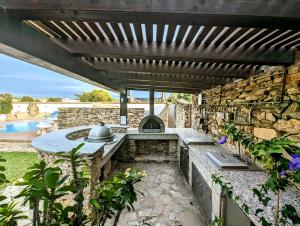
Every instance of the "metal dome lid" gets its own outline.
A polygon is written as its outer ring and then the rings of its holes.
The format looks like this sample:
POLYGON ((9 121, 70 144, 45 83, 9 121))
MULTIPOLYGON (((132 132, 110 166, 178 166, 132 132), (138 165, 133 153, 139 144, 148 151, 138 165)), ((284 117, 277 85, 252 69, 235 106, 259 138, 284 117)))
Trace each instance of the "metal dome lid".
POLYGON ((95 140, 99 141, 103 140, 104 141, 113 138, 113 133, 110 127, 106 126, 102 121, 99 125, 96 125, 92 127, 88 135, 87 139, 90 140, 95 140))

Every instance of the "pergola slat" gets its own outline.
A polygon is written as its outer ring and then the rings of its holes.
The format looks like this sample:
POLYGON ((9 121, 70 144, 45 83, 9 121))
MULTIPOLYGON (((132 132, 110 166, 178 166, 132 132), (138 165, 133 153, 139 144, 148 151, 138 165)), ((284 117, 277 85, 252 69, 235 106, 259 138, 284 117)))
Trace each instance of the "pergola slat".
POLYGON ((102 22, 103 23, 99 23, 101 27, 107 36, 110 41, 114 41, 115 39, 109 28, 106 23, 102 22))
POLYGON ((119 41, 122 41, 120 42, 124 41, 124 38, 120 29, 117 23, 111 23, 111 25, 119 41))
POLYGON ((130 27, 129 23, 123 23, 122 25, 126 35, 129 42, 132 42, 134 40, 133 37, 130 27))
POLYGON ((248 78, 251 71, 262 65, 288 65, 294 63, 295 57, 295 51, 300 45, 300 21, 299 0, 275 1, 255 0, 250 1, 240 0, 212 0, 208 1, 186 0, 154 0, 143 2, 136 0, 127 1, 117 0, 84 1, 80 0, 22 0, 1 0, 0 5, 0 26, 8 31, 0 31, 4 35, 0 40, 4 52, 14 56, 82 79, 86 77, 90 80, 97 82, 116 90, 121 91, 125 88, 151 88, 184 92, 196 92, 236 78, 248 78), (18 34, 21 38, 16 38, 11 34, 18 34), (30 35, 29 42, 24 42, 30 35), (10 24, 15 30, 11 31, 10 24), (33 44, 36 38, 37 45, 33 44), (10 35, 12 40, 7 40, 10 35), (52 59, 57 54, 57 59, 52 59))
POLYGON ((164 29, 165 25, 163 24, 157 24, 157 34, 156 38, 157 36, 156 41, 157 43, 161 43, 163 40, 164 29))
POLYGON ((141 58, 151 60, 159 60, 190 61, 199 62, 203 61, 212 62, 237 63, 248 64, 265 64, 269 65, 284 64, 289 64, 294 62, 294 52, 291 50, 257 49, 250 48, 246 49, 242 48, 223 48, 211 46, 210 47, 189 45, 191 46, 186 47, 183 45, 178 46, 174 43, 169 45, 163 43, 159 45, 155 43, 140 42, 111 42, 103 41, 105 42, 78 41, 62 40, 52 39, 52 40, 73 53, 82 56, 110 57, 117 58, 130 58, 139 59, 141 58))
POLYGON ((135 36, 136 34, 137 41, 142 42, 143 42, 143 38, 141 24, 134 24, 135 36))
POLYGON ((207 73, 204 69, 200 68, 195 68, 190 66, 184 67, 174 67, 163 65, 153 65, 140 63, 128 64, 113 62, 107 62, 99 60, 85 59, 90 65, 99 70, 115 72, 120 71, 128 72, 149 73, 173 74, 180 75, 192 75, 196 77, 217 77, 222 78, 226 77, 233 78, 244 78, 248 76, 250 71, 252 67, 250 66, 247 71, 243 71, 240 69, 233 72, 229 73, 225 70, 219 69, 220 70, 215 69, 214 72, 207 73))

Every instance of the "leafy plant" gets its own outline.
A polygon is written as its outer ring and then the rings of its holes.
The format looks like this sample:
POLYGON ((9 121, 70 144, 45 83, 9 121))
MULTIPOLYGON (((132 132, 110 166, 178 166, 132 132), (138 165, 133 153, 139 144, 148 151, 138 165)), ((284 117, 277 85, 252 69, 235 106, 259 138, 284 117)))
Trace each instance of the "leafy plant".
MULTIPOLYGON (((8 198, 5 196, 1 195, 0 198, 0 203, 1 201, 0 208, 0 224, 4 226, 13 226, 17 225, 17 220, 24 219, 28 218, 20 211, 16 209, 16 205, 17 203, 13 201, 11 202, 3 202, 8 198)), ((4 166, 0 166, 0 185, 9 182, 6 178, 5 173, 4 175, 5 168, 4 166)), ((1 157, 0 158, 0 162, 6 162, 6 160, 1 157)))
POLYGON ((137 183, 146 175, 144 171, 129 168, 123 173, 116 175, 112 180, 108 180, 101 184, 98 190, 98 195, 96 199, 91 200, 91 203, 95 210, 95 216, 94 225, 104 226, 107 220, 114 218, 113 225, 116 226, 119 220, 121 213, 125 208, 129 211, 134 208, 133 204, 137 199, 136 191, 133 185, 137 183))
MULTIPOLYGON (((268 176, 267 180, 256 188, 252 189, 254 194, 262 204, 262 205, 266 207, 271 199, 268 193, 272 192, 276 198, 274 209, 274 225, 277 226, 281 223, 285 224, 289 220, 296 224, 300 223, 300 218, 297 214, 297 212, 294 207, 289 204, 284 204, 280 212, 280 196, 282 192, 286 190, 289 186, 293 186, 300 183, 300 150, 296 143, 284 137, 274 138, 270 140, 266 140, 256 143, 254 137, 241 131, 236 128, 234 123, 228 123, 223 128, 224 133, 228 136, 231 141, 237 141, 240 145, 240 143, 249 150, 251 156, 259 161, 267 172, 268 176)), ((229 194, 228 197, 232 199, 232 189, 218 177, 214 176, 213 178, 214 182, 220 185, 222 190, 229 194), (227 192, 226 189, 230 189, 227 192)), ((272 225, 262 216, 260 219, 263 226, 272 225)), ((263 212, 263 209, 258 209, 253 212, 256 214, 263 212)))
MULTIPOLYGON (((17 221, 23 219, 27 219, 27 216, 24 215, 22 211, 18 210, 17 209, 16 207, 17 203, 13 201, 8 203, 2 204, 0 206, 0 224, 3 226, 17 226, 17 221)), ((5 197, 3 196, 2 196, 3 198, 5 197)))
POLYGON ((83 146, 84 144, 82 143, 67 153, 63 152, 59 152, 57 155, 62 158, 54 162, 57 164, 63 162, 68 162, 71 164, 72 174, 73 179, 72 180, 70 186, 71 186, 71 190, 74 194, 75 196, 74 200, 75 200, 74 212, 75 214, 74 225, 82 225, 83 223, 87 218, 87 217, 83 212, 83 206, 84 196, 83 192, 85 187, 88 185, 90 178, 88 173, 87 172, 88 164, 87 166, 87 161, 83 159, 80 155, 80 150, 83 146), (82 170, 79 172, 80 168, 82 170))

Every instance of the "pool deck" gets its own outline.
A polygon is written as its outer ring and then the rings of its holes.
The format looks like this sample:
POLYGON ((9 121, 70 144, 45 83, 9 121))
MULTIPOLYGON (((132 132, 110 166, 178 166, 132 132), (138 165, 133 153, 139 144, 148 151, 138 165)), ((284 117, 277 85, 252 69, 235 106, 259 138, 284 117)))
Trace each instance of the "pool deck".
POLYGON ((32 139, 38 136, 36 131, 29 131, 31 132, 27 132, 11 133, 0 133, 0 142, 14 142, 27 143, 31 143, 32 139))

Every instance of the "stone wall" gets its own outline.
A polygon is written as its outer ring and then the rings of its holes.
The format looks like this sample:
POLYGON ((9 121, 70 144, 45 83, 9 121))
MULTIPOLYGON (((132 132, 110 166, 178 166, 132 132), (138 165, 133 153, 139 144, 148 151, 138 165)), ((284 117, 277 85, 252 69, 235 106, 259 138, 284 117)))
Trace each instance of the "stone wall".
POLYGON ((191 127, 191 111, 192 103, 184 101, 177 101, 175 107, 175 127, 178 128, 187 128, 191 127))
MULTIPOLYGON (((82 155, 82 158, 86 160, 87 161, 87 165, 91 167, 88 170, 90 174, 90 181, 88 185, 84 190, 84 198, 85 196, 84 202, 86 207, 89 207, 89 199, 94 198, 96 189, 100 183, 101 174, 101 170, 100 163, 102 158, 103 152, 102 148, 95 153, 92 155, 82 155)), ((54 153, 51 153, 39 151, 39 157, 45 161, 49 166, 57 166, 54 162, 59 159, 62 159, 54 153)), ((72 169, 71 164, 67 162, 62 162, 64 163, 59 163, 59 167, 61 168, 62 172, 62 177, 68 175, 69 175, 68 179, 67 179, 66 183, 72 180, 72 169)), ((74 198, 72 194, 63 197, 61 201, 65 203, 72 202, 74 198)))
POLYGON ((191 104, 191 102, 183 101, 177 101, 177 102, 175 106, 175 124, 176 128, 193 128, 198 131, 199 127, 200 113, 200 108, 197 103, 198 99, 198 95, 193 95, 193 100, 191 104))
POLYGON ((122 145, 119 149, 117 153, 115 154, 114 159, 121 162, 142 161, 176 161, 177 157, 177 140, 139 140, 127 139, 122 145))
MULTIPOLYGON (((206 103, 202 110, 206 112, 206 120, 209 132, 215 137, 221 136, 221 131, 220 127, 224 122, 224 112, 233 112, 236 116, 236 123, 240 129, 252 134, 259 139, 270 139, 274 137, 283 135, 287 136, 293 140, 300 142, 300 64, 290 66, 284 82, 283 75, 284 71, 284 67, 270 67, 265 71, 246 80, 239 80, 235 82, 227 84, 223 87, 219 86, 203 92, 206 103)), ((199 116, 191 118, 199 120, 199 116)))
MULTIPOLYGON (((120 124, 120 108, 60 108, 58 116, 58 129, 80 126, 85 125, 100 124, 98 123, 103 122, 106 124, 120 124)), ((145 113, 143 108, 128 108, 128 123, 129 127, 138 127, 139 124, 145 113)))

